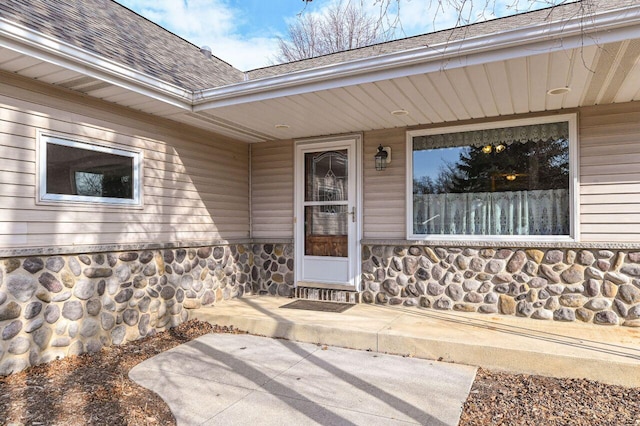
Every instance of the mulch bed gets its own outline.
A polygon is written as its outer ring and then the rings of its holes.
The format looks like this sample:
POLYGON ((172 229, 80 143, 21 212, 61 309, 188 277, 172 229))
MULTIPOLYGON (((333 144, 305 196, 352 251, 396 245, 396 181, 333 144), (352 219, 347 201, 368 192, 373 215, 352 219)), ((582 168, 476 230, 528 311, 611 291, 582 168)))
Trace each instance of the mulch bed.
MULTIPOLYGON (((32 425, 82 425, 87 424, 130 425, 170 425, 176 422, 167 405, 155 394, 129 380, 128 373, 131 368, 150 357, 208 333, 244 333, 232 328, 212 326, 205 322, 191 320, 175 328, 128 344, 106 348, 97 353, 71 357, 27 369, 23 372, 0 378, 0 424, 17 423, 32 425)), ((640 426, 640 389, 606 385, 593 381, 501 373, 479 369, 469 397, 464 406, 460 425, 627 425, 640 426)))
POLYGON ((510 374, 479 369, 470 394, 464 406, 460 425, 608 425, 640 425, 640 388, 631 388, 609 385, 587 379, 563 379, 520 374, 510 374))

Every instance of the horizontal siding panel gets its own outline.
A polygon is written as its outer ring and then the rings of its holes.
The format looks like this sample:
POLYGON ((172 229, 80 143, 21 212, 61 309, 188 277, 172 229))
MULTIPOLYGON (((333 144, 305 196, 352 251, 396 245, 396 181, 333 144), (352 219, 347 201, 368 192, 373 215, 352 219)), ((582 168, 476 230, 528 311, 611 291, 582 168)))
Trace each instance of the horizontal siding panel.
POLYGON ((640 243, 640 233, 632 233, 616 234, 614 239, 611 233, 600 234, 598 233, 582 233, 581 237, 583 241, 594 242, 610 243, 613 241, 625 243, 640 243))
MULTIPOLYGON (((602 132, 592 134, 588 133, 580 134, 579 146, 583 147, 588 147, 609 146, 611 143, 610 134, 602 132)), ((633 127, 626 127, 625 129, 621 129, 616 132, 616 135, 622 145, 632 143, 637 135, 638 129, 633 127)), ((617 141, 614 143, 617 145, 617 141)))
POLYGON ((587 223, 583 223, 581 226, 581 232, 587 234, 592 233, 621 234, 629 233, 636 234, 640 237, 640 222, 636 227, 628 225, 630 223, 601 223, 597 224, 587 223))
POLYGON ((626 167, 636 165, 640 162, 640 153, 629 153, 625 154, 603 155, 592 157, 582 157, 581 161, 581 165, 585 167, 592 165, 613 165, 619 167, 626 167))
POLYGON ((582 117, 585 121, 581 124, 584 129, 597 128, 619 124, 632 123, 636 123, 640 122, 640 106, 631 104, 629 104, 629 108, 625 110, 615 111, 610 111, 608 114, 605 109, 601 109, 598 113, 590 114, 588 110, 583 110, 582 117))
POLYGON ((364 232, 364 239, 404 239, 406 235, 406 229, 391 229, 389 230, 385 229, 364 232))
POLYGON ((581 214, 606 214, 629 213, 633 214, 636 213, 640 213, 640 202, 634 204, 601 204, 581 205, 580 210, 581 214))
POLYGON ((293 188, 293 169, 282 171, 258 172, 252 173, 252 185, 257 188, 276 188, 274 187, 282 188, 286 187, 289 188, 293 188))
POLYGON ((0 161, 3 161, 7 159, 18 160, 32 162, 36 162, 36 156, 35 151, 28 149, 9 147, 0 145, 0 161))
MULTIPOLYGON (((228 206, 231 211, 235 211, 238 214, 246 212, 247 205, 246 204, 247 200, 241 196, 220 194, 215 196, 215 201, 209 205, 199 200, 169 197, 153 196, 145 197, 144 212, 157 206, 165 209, 164 214, 168 213, 173 207, 182 207, 210 209, 213 210, 221 206, 228 206)), ((99 209, 103 208, 134 211, 139 210, 132 207, 116 206, 104 206, 100 204, 92 204, 51 203, 36 205, 35 197, 26 197, 0 196, 1 209, 32 209, 55 210, 74 210, 76 209, 92 211, 96 214, 100 214, 99 209)))
POLYGON ((201 232, 185 232, 149 233, 130 234, 124 233, 84 234, 75 233, 73 234, 35 234, 26 236, 26 246, 35 246, 33 247, 48 246, 84 245, 105 244, 109 244, 115 241, 121 241, 126 237, 126 243, 138 243, 166 241, 208 241, 218 239, 225 239, 224 234, 236 234, 245 236, 249 233, 243 230, 219 228, 217 231, 205 233, 201 232))
MULTIPOLYGON (((240 221, 230 221, 230 218, 226 218, 225 222, 219 222, 214 225, 198 224, 190 224, 180 225, 179 228, 174 225, 164 224, 136 224, 96 223, 88 223, 80 225, 83 233, 93 233, 97 234, 106 233, 114 233, 137 234, 148 232, 153 233, 192 232, 215 232, 222 227, 228 229, 233 229, 241 231, 246 230, 246 220, 240 221)), ((53 230, 57 234, 72 234, 78 232, 79 225, 75 223, 29 223, 27 227, 27 234, 51 234, 53 230)))
MULTIPOLYGON (((151 196, 172 197, 196 199, 210 199, 223 193, 231 195, 238 194, 244 194, 247 190, 247 186, 233 181, 229 181, 228 186, 219 181, 214 187, 214 185, 203 188, 202 192, 198 190, 195 186, 190 189, 183 189, 165 188, 154 186, 145 186, 144 188, 145 196, 151 196)), ((239 195, 242 199, 246 201, 246 197, 243 195, 239 195)))
POLYGON ((10 214, 8 210, 0 210, 0 215, 3 221, 25 222, 48 222, 53 223, 57 222, 66 223, 138 223, 145 224, 155 220, 154 223, 178 225, 182 223, 191 224, 214 224, 213 219, 207 210, 195 210, 197 214, 185 215, 159 214, 143 212, 130 213, 117 211, 113 212, 104 212, 97 214, 91 211, 59 211, 37 210, 11 210, 10 214))
POLYGON ((292 219, 294 215, 294 143, 290 140, 255 144, 251 148, 251 154, 252 234, 253 238, 293 238, 293 228, 292 219))
POLYGON ((625 213, 626 212, 614 213, 608 212, 605 214, 581 214, 581 223, 586 224, 604 224, 608 223, 633 224, 640 226, 640 206, 638 206, 639 212, 635 214, 625 213))
POLYGON ((35 162, 24 161, 9 159, 0 159, 0 172, 8 171, 9 172, 17 172, 22 173, 35 174, 35 162))
POLYGON ((0 173, 0 184, 5 184, 28 185, 35 185, 35 175, 33 174, 16 172, 2 171, 0 173))
POLYGON ((627 135, 618 135, 615 145, 611 143, 611 136, 599 138, 590 138, 580 139, 580 154, 583 158, 601 155, 615 154, 634 153, 640 152, 640 146, 638 146, 638 133, 640 130, 640 125, 639 128, 627 135))
POLYGON ((281 157, 276 161, 264 164, 259 163, 262 160, 255 161, 255 156, 253 161, 252 159, 252 169, 259 170, 270 170, 278 172, 291 172, 293 175, 293 164, 292 159, 284 159, 281 157))
POLYGON ((640 173, 629 173, 627 174, 624 173, 620 174, 610 174, 590 175, 581 177, 581 183, 583 187, 590 185, 603 185, 624 184, 635 183, 640 182, 640 173))
MULTIPOLYGON (((208 175, 206 170, 190 170, 187 172, 180 172, 176 173, 158 169, 149 168, 145 167, 145 176, 153 177, 158 179, 173 180, 181 182, 189 182, 205 184, 215 186, 220 180, 228 180, 232 176, 236 176, 237 170, 227 170, 227 174, 224 174, 224 170, 218 170, 214 173, 219 177, 208 175)), ((248 178, 244 176, 238 178, 242 183, 248 184, 248 178)))
POLYGON ((615 203, 624 204, 633 204, 638 203, 639 199, 629 194, 599 194, 595 195, 589 194, 581 195, 581 205, 596 204, 617 204, 615 203))
POLYGON ((603 165, 581 165, 580 172, 581 176, 590 176, 606 174, 613 174, 620 173, 621 167, 617 165, 609 164, 603 165))
POLYGON ((640 183, 617 183, 615 184, 589 185, 583 185, 580 190, 581 195, 607 194, 630 194, 635 195, 640 194, 640 183))
POLYGON ((32 137, 28 137, 20 135, 17 135, 5 132, 5 128, 2 124, 2 121, 0 121, 0 146, 5 147, 11 147, 18 148, 35 150, 35 139, 32 137))
POLYGON ((35 186, 23 185, 0 185, 0 196, 14 197, 31 198, 35 198, 36 193, 35 190, 35 186))

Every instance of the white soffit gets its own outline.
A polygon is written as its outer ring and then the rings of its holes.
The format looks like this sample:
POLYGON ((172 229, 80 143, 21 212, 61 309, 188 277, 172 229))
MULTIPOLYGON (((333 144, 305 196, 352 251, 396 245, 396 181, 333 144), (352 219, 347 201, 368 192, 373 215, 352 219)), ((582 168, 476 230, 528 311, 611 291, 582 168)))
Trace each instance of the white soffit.
POLYGON ((377 81, 216 108, 207 111, 222 119, 249 127, 258 132, 271 135, 273 139, 294 138, 466 120, 534 112, 550 111, 616 102, 640 101, 640 39, 624 42, 590 46, 530 56, 377 81), (548 95, 546 91, 558 87, 570 87, 571 91, 562 95, 548 95), (399 109, 409 110, 409 115, 395 116, 389 112, 399 109), (276 123, 289 124, 289 128, 283 131, 273 128, 276 123))

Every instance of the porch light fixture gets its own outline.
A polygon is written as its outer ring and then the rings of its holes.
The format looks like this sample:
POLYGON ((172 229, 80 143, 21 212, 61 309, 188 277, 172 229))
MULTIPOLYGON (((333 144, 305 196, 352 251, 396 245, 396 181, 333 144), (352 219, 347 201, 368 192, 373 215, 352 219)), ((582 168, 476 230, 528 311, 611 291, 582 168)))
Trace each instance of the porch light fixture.
POLYGON ((482 148, 482 152, 486 154, 490 154, 491 153, 493 149, 492 145, 487 145, 482 148))
POLYGON ((505 176, 506 180, 510 181, 514 181, 516 179, 517 175, 514 173, 510 173, 512 174, 508 174, 505 176))
POLYGON ((547 94, 550 95, 562 95, 570 92, 571 90, 571 88, 567 87, 557 87, 559 88, 554 88, 547 91, 547 94))
POLYGON ((289 129, 290 127, 289 125, 285 124, 276 124, 274 127, 277 129, 289 129))
POLYGON ((409 112, 407 110, 403 109, 399 109, 397 110, 391 111, 391 114, 395 116, 404 116, 409 115, 409 112))
POLYGON ((381 171, 385 170, 387 166, 391 161, 391 147, 384 147, 381 145, 379 145, 378 150, 374 157, 375 161, 375 166, 377 171, 381 171))
POLYGON ((500 153, 504 151, 506 147, 502 144, 500 144, 495 147, 495 149, 496 153, 500 153))

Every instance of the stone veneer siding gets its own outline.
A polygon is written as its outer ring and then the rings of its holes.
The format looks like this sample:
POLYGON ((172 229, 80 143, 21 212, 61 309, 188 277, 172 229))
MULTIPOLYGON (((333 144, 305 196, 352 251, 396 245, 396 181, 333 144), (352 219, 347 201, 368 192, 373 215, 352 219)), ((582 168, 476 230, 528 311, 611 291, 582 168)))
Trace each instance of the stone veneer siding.
POLYGON ((361 295, 362 302, 389 305, 418 306, 435 309, 510 315, 546 320, 567 321, 580 321, 589 323, 640 327, 640 250, 560 249, 475 248, 444 247, 363 245, 363 291, 361 295))
POLYGON ((60 357, 96 351, 105 346, 134 340, 182 323, 189 318, 189 310, 212 304, 248 293, 290 296, 293 286, 293 252, 291 244, 258 244, 248 243, 186 248, 179 248, 70 255, 16 257, 0 260, 0 376, 60 357))

